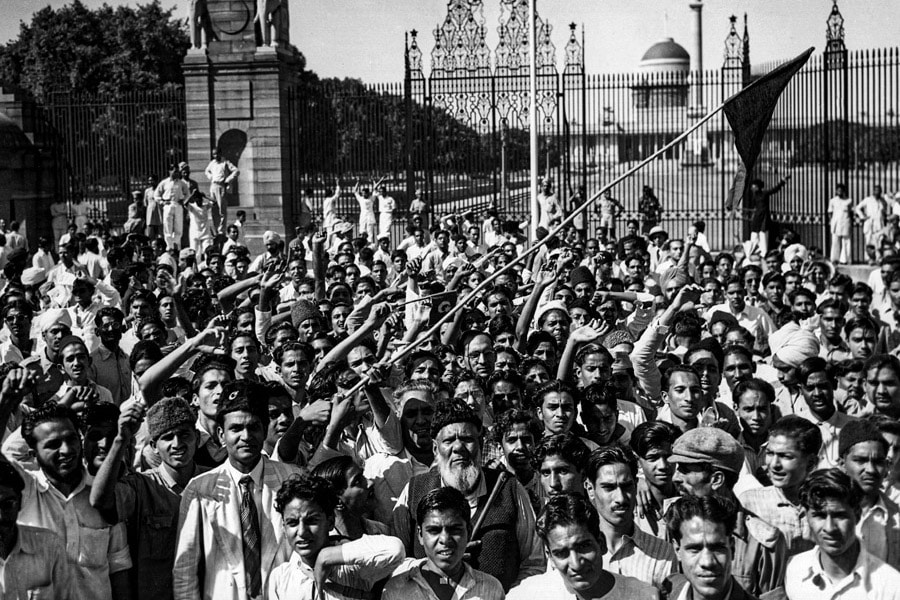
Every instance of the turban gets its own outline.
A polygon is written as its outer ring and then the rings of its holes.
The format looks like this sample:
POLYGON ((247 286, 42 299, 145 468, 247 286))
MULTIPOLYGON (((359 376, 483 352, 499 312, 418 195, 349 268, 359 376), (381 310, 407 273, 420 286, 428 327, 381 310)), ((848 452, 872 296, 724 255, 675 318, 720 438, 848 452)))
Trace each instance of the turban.
POLYGON ((48 309, 40 318, 40 329, 41 333, 45 333, 57 324, 62 324, 71 329, 72 325, 71 317, 68 311, 62 308, 48 309))
POLYGON ((40 267, 31 267, 24 270, 21 275, 21 281, 23 285, 30 286, 39 285, 44 282, 47 278, 46 270, 40 267))
POLYGON ((673 267, 666 270, 660 277, 660 288, 664 291, 667 289, 670 283, 675 282, 679 289, 689 284, 690 283, 690 279, 688 275, 682 268, 673 267))
POLYGON ((271 242, 279 243, 281 242, 281 238, 279 234, 275 232, 271 231, 266 231, 263 235, 263 243, 267 244, 271 242))
POLYGON ((806 247, 799 243, 797 244, 793 244, 787 247, 784 252, 784 259, 788 266, 793 259, 799 257, 804 263, 808 258, 808 251, 806 247))
POLYGON ((801 328, 795 323, 789 323, 769 336, 769 344, 773 355, 791 367, 797 368, 805 359, 819 355, 819 343, 814 334, 810 331, 801 328))

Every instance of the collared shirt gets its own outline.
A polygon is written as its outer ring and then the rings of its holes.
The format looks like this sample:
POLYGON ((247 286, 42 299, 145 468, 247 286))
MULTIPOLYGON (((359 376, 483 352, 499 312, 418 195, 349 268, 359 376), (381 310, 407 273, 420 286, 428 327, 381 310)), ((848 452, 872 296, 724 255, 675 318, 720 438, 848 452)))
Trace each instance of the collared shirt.
POLYGON ((21 349, 13 343, 12 339, 8 339, 0 343, 0 363, 4 363, 11 362, 17 364, 23 363, 26 357, 23 354, 21 349))
POLYGON ((900 565, 900 507, 884 493, 880 493, 878 502, 864 510, 855 531, 868 552, 884 561, 890 565, 900 565))
POLYGON ((376 504, 374 514, 375 519, 389 524, 392 519, 392 511, 406 485, 413 476, 425 473, 429 470, 429 466, 420 462, 404 448, 399 454, 380 453, 373 455, 365 461, 364 476, 372 482, 374 495, 376 504))
POLYGON ((375 583, 389 576, 405 557, 405 550, 401 542, 395 537, 386 535, 364 535, 358 539, 340 545, 343 563, 331 569, 322 590, 317 590, 313 569, 304 563, 295 551, 289 560, 274 568, 269 578, 268 595, 269 600, 331 600, 358 599, 370 593, 375 583))
POLYGON ((780 416, 797 415, 812 420, 810 417, 810 411, 805 399, 799 391, 793 392, 784 385, 779 384, 774 386, 775 390, 775 406, 779 409, 780 416))
POLYGON ((633 534, 623 536, 620 547, 612 554, 608 545, 607 552, 603 558, 603 564, 605 569, 611 572, 635 578, 641 581, 650 582, 657 588, 661 588, 663 583, 668 576, 677 570, 677 558, 672 545, 660 538, 651 535, 634 526, 633 534))
POLYGON ((118 347, 115 352, 108 349, 105 345, 101 344, 91 355, 93 376, 95 382, 111 391, 114 404, 120 404, 130 397, 132 393, 132 377, 128 358, 118 347))
POLYGON ((856 418, 836 410, 831 417, 824 421, 818 420, 812 413, 800 415, 803 416, 818 426, 822 435, 823 442, 819 454, 819 460, 817 469, 838 467, 839 463, 839 437, 841 429, 848 423, 856 420, 856 418))
POLYGON ((70 597, 70 575, 64 543, 55 533, 47 529, 18 525, 16 542, 6 559, 0 558, 0 596, 5 600, 24 600, 34 598, 42 598, 62 600, 70 597))
MULTIPOLYGON (((518 586, 511 589, 507 595, 507 600, 580 600, 580 596, 572 592, 567 588, 563 575, 555 569, 549 569, 545 573, 533 576, 525 580, 518 586)), ((656 600, 660 597, 658 590, 650 584, 631 577, 612 573, 614 580, 613 587, 602 597, 612 600, 656 600)))
POLYGON ((722 304, 716 305, 709 309, 704 317, 708 320, 718 311, 724 312, 733 316, 737 319, 739 325, 745 328, 753 334, 757 341, 757 347, 766 347, 768 343, 768 338, 776 329, 774 322, 768 314, 760 308, 746 304, 743 310, 739 313, 735 313, 731 310, 730 306, 727 302, 722 304))
POLYGON ((196 429, 199 435, 198 442, 198 449, 202 448, 205 449, 214 465, 210 464, 203 465, 208 467, 216 466, 223 463, 226 459, 227 455, 227 451, 225 447, 219 443, 217 437, 205 429, 198 418, 195 424, 196 429))
POLYGON ((71 576, 71 598, 111 598, 112 592, 109 578, 110 574, 130 569, 132 564, 123 524, 111 525, 89 502, 91 477, 85 473, 79 485, 66 497, 50 483, 43 471, 27 469, 13 459, 12 463, 23 477, 25 484, 18 520, 18 524, 47 529, 58 534, 64 543, 71 576))
POLYGON ((30 372, 34 378, 34 384, 35 406, 45 401, 54 395, 60 388, 63 384, 65 379, 62 369, 59 365, 48 358, 44 350, 24 360, 20 365, 30 372))
MULTIPOLYGON (((159 600, 172 595, 172 570, 174 562, 180 504, 183 487, 176 482, 163 464, 148 471, 129 474, 117 483, 115 489, 116 513, 118 519, 125 522, 134 568, 130 574, 134 597, 138 600, 159 600)), ((195 466, 194 476, 207 471, 204 467, 195 466)))
POLYGON ((258 515, 264 515, 262 501, 262 489, 264 460, 260 459, 250 473, 242 473, 233 466, 230 461, 226 459, 225 463, 225 470, 229 475, 234 485, 233 490, 233 498, 236 502, 236 506, 240 506, 242 499, 243 490, 239 481, 246 476, 250 476, 252 480, 253 484, 252 494, 258 515))
POLYGON ((210 183, 221 185, 227 184, 237 177, 239 173, 238 169, 227 159, 220 160, 222 161, 211 160, 205 170, 205 174, 210 183))
MULTIPOLYGON (((382 596, 382 600, 439 600, 437 595, 421 573, 422 569, 428 562, 427 558, 421 559, 407 559, 385 586, 382 596)), ((502 586, 498 580, 489 574, 473 569, 468 565, 464 563, 464 574, 453 590, 452 600, 503 600, 505 595, 502 586)))
POLYGON ((816 547, 793 558, 788 565, 785 581, 785 590, 789 600, 900 600, 900 573, 861 547, 856 565, 850 574, 841 581, 832 582, 821 565, 820 549, 816 547))
POLYGON ((740 501, 743 506, 767 523, 779 529, 784 535, 787 545, 787 556, 791 557, 814 547, 815 543, 803 508, 790 502, 780 488, 771 486, 749 490, 740 496, 740 501))

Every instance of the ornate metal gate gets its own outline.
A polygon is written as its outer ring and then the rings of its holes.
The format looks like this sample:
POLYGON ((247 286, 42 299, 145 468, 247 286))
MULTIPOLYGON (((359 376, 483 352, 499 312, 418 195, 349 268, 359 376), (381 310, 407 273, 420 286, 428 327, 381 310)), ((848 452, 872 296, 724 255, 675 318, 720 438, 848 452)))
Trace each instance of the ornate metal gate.
MULTIPOLYGON (((430 59, 430 73, 426 76, 416 31, 410 32, 406 48, 405 100, 406 104, 407 194, 410 198, 419 190, 439 211, 482 210, 493 205, 509 216, 523 217, 529 210, 529 119, 528 0, 501 0, 501 14, 498 27, 499 41, 495 49, 488 48, 482 0, 449 0, 446 19, 433 30, 434 44, 430 59)), ((583 121, 585 82, 583 44, 577 39, 575 23, 570 26, 562 72, 557 67, 556 47, 552 39, 553 27, 538 16, 536 38, 540 173, 553 179, 559 197, 566 199, 583 180, 575 180, 569 165, 570 149, 569 120, 583 121)))

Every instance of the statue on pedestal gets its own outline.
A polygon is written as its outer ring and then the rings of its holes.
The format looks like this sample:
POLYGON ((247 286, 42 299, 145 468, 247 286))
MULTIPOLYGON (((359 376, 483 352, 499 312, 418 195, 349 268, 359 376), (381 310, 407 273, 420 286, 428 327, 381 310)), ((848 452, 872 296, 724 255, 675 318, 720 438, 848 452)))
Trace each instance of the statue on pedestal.
POLYGON ((287 0, 257 0, 257 8, 256 23, 259 29, 258 45, 265 47, 278 46, 276 47, 286 46, 289 42, 289 17, 287 0))

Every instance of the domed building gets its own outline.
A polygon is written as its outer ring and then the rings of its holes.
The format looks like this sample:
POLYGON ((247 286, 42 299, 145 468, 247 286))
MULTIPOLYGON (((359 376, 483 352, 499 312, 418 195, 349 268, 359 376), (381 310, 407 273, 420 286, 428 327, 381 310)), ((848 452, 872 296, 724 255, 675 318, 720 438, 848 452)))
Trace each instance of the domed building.
POLYGON ((632 88, 634 108, 641 109, 665 109, 683 107, 687 106, 691 59, 688 51, 669 36, 652 45, 644 54, 639 65, 639 72, 642 76, 639 83, 632 88))

